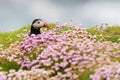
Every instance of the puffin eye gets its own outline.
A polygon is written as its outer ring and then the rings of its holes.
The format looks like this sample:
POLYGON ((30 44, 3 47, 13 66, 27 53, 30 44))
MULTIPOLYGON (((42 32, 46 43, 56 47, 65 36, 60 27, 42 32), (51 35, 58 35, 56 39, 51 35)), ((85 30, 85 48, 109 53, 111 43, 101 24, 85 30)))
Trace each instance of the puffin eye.
POLYGON ((37 23, 40 24, 40 22, 37 23))

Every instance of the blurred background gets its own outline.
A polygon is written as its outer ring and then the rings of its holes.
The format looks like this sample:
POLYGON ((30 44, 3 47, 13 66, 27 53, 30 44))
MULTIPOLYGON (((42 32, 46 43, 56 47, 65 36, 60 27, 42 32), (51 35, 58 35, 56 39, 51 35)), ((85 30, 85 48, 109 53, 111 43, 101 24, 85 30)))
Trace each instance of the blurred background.
POLYGON ((50 23, 54 23, 57 21, 62 24, 64 24, 68 19, 73 18, 73 23, 76 25, 80 23, 84 25, 84 27, 89 27, 97 25, 95 24, 107 23, 110 25, 120 25, 120 0, 0 0, 0 31, 4 32, 19 29, 19 28, 32 23, 32 21, 36 18, 40 18, 50 23))

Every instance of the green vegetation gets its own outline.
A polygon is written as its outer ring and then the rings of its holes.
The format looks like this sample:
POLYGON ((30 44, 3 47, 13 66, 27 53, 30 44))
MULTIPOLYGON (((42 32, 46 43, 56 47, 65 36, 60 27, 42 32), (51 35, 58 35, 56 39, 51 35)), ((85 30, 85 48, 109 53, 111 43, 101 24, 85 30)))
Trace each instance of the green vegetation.
MULTIPOLYGON (((106 28, 101 30, 92 28, 88 28, 87 30, 89 34, 96 35, 97 35, 97 40, 101 40, 102 39, 106 41, 117 42, 118 44, 120 37, 120 26, 109 26, 111 27, 106 27, 106 28)), ((28 35, 30 30, 30 25, 26 25, 28 26, 25 26, 22 28, 18 30, 11 32, 0 33, 0 45, 4 45, 0 47, 4 48, 2 49, 7 49, 11 43, 15 43, 17 41, 22 41, 26 33, 26 35, 28 35)), ((20 64, 19 66, 16 62, 11 62, 7 60, 0 60, 0 67, 2 67, 2 71, 8 71, 12 69, 15 69, 16 71, 20 68, 20 64)), ((81 75, 83 76, 78 79, 83 80, 91 80, 87 78, 90 76, 89 75, 93 72, 88 71, 90 70, 85 70, 87 71, 83 74, 81 75)), ((70 27, 64 26, 60 32, 59 33, 62 31, 65 31, 73 29, 70 27)), ((55 29, 54 28, 56 24, 50 24, 51 29, 55 29)), ((36 55, 33 55, 32 59, 33 57, 33 59, 36 58, 36 55)), ((26 55, 29 56, 31 55, 26 55)))
POLYGON ((8 71, 12 69, 15 69, 16 71, 20 68, 20 64, 19 66, 16 62, 11 61, 13 62, 6 60, 2 59, 0 62, 0 67, 2 67, 2 71, 8 71))
MULTIPOLYGON (((22 41, 23 39, 23 37, 18 37, 21 36, 23 35, 21 34, 29 34, 30 26, 31 25, 26 25, 28 26, 25 26, 18 30, 11 32, 0 33, 0 44, 4 45, 3 46, 2 48, 4 49, 8 48, 10 44, 15 42, 18 41, 22 41)), ((120 36, 120 26, 110 26, 112 27, 108 27, 102 30, 96 30, 93 28, 88 28, 87 30, 90 34, 94 35, 98 35, 97 38, 99 39, 104 38, 104 40, 115 42, 119 42, 120 36), (100 37, 98 36, 103 35, 100 37)), ((70 27, 65 26, 62 31, 65 31, 71 29, 70 27)), ((50 24, 50 27, 53 28, 54 28, 56 24, 50 24)), ((0 64, 3 66, 5 65, 0 64)), ((5 61, 6 63, 8 62, 6 61, 5 61)))
POLYGON ((120 36, 120 26, 112 26, 108 27, 104 28, 106 29, 101 30, 97 30, 93 28, 91 28, 87 29, 88 32, 93 35, 97 35, 97 38, 100 39, 102 38, 103 39, 107 41, 118 42, 119 42, 120 36))
POLYGON ((0 44, 4 45, 3 46, 3 49, 6 49, 10 44, 15 42, 18 41, 22 41, 23 39, 24 38, 18 36, 22 36, 22 34, 30 33, 29 32, 30 25, 26 25, 28 26, 25 26, 22 28, 18 30, 11 32, 0 33, 0 44))
MULTIPOLYGON (((18 41, 22 41, 24 36, 23 35, 23 34, 27 34, 25 35, 29 34, 30 29, 30 25, 26 25, 28 26, 25 26, 18 30, 10 32, 0 33, 0 47, 1 45, 3 49, 4 49, 8 48, 10 44, 15 42, 18 41)), ((95 35, 99 35, 97 36, 98 40, 102 38, 103 39, 107 41, 118 42, 119 42, 120 36, 120 26, 111 26, 109 27, 104 28, 106 29, 101 30, 97 30, 93 28, 88 28, 87 30, 90 34, 95 35)), ((70 27, 65 26, 62 31, 65 31, 71 29, 70 27)), ((54 28, 56 24, 50 24, 51 29, 53 29, 54 28)))

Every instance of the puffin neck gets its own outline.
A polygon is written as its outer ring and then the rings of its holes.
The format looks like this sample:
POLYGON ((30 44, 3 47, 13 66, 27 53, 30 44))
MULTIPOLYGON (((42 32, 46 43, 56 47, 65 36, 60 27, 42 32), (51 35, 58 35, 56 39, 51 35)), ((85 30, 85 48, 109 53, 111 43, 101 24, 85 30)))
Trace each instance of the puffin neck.
POLYGON ((37 34, 35 35, 40 34, 41 34, 40 29, 35 29, 32 25, 31 30, 31 34, 37 34))

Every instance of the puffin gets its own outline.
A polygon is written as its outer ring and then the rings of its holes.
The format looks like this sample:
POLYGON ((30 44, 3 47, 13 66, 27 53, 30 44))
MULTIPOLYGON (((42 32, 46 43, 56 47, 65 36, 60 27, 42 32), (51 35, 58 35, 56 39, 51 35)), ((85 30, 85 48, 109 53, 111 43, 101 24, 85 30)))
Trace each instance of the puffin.
POLYGON ((46 22, 45 22, 41 19, 37 19, 33 20, 33 21, 31 25, 31 29, 29 35, 30 37, 33 33, 34 34, 36 35, 41 34, 40 28, 41 29, 43 27, 49 28, 49 24, 46 22))

